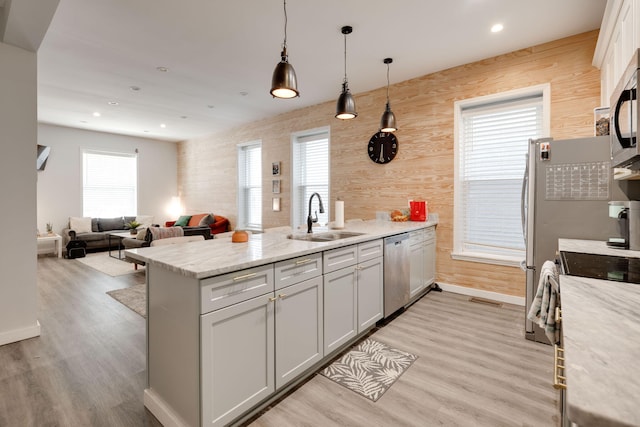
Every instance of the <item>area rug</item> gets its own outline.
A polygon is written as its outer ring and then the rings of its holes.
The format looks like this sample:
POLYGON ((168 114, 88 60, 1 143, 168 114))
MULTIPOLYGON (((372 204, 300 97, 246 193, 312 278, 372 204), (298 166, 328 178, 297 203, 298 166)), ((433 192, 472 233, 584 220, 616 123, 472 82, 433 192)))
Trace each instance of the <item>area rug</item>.
POLYGON ((411 366, 418 356, 393 348, 372 339, 367 339, 322 371, 322 375, 347 388, 375 402, 382 396, 403 373, 411 366))
POLYGON ((146 318, 146 284, 140 284, 127 288, 105 292, 109 295, 121 303, 141 316, 146 318))
POLYGON ((108 255, 108 252, 100 252, 98 253, 90 253, 85 256, 87 257, 77 258, 75 260, 110 276, 120 276, 120 275, 144 272, 144 266, 139 266, 137 270, 134 268, 134 264, 126 261, 114 258, 108 255))

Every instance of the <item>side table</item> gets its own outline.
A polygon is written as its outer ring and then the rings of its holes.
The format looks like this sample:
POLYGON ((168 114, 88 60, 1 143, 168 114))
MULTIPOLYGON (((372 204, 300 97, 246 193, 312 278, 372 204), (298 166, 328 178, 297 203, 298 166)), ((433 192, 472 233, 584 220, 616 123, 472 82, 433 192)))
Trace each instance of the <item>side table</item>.
POLYGON ((39 243, 43 242, 47 242, 54 241, 54 250, 57 254, 58 258, 62 258, 62 237, 57 234, 53 233, 51 234, 43 234, 37 236, 37 242, 39 243))

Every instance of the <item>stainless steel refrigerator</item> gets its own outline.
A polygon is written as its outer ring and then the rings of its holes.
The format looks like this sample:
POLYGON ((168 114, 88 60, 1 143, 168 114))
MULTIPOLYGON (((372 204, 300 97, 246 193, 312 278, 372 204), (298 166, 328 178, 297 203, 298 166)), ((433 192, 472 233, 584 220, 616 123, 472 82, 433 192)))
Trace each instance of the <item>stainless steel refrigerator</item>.
POLYGON ((608 202, 612 200, 628 200, 628 182, 614 180, 610 162, 609 136, 555 141, 548 138, 530 140, 522 193, 522 203, 523 233, 525 238, 526 258, 522 266, 526 273, 526 292, 525 335, 527 339, 549 343, 542 329, 526 318, 537 289, 541 267, 546 260, 555 260, 559 238, 568 238, 606 241, 610 237, 618 236, 617 219, 608 217, 608 202))

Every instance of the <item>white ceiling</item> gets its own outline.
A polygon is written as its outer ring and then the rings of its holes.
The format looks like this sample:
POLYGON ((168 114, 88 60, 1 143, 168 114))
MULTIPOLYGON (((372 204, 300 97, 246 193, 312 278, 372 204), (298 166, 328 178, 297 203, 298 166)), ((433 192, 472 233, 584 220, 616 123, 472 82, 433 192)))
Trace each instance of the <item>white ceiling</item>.
POLYGON ((344 25, 353 25, 353 33, 347 37, 347 69, 350 89, 355 94, 386 86, 386 68, 382 58, 391 57, 390 79, 392 84, 448 68, 599 28, 607 0, 398 0, 394 2, 378 0, 291 0, 287 1, 289 59, 297 74, 300 98, 288 100, 273 99, 269 94, 272 72, 279 58, 285 30, 282 0, 60 0, 59 6, 38 52, 38 118, 45 123, 173 141, 195 138, 292 110, 336 99, 340 92, 344 71, 344 39, 339 29, 344 25), (493 34, 489 30, 494 23, 504 23, 504 32, 493 34), (156 67, 167 67, 167 72, 158 71, 156 67))

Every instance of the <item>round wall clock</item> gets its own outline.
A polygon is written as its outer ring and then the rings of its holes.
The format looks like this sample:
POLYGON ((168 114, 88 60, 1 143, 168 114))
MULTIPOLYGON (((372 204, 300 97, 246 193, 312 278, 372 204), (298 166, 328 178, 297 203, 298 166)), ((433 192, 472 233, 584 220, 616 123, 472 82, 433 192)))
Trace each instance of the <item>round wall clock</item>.
POLYGON ((381 164, 388 163, 393 160, 397 153, 398 149, 398 141, 396 137, 393 133, 380 131, 373 135, 370 139, 367 150, 368 155, 372 161, 381 164))

